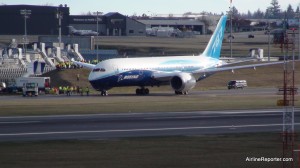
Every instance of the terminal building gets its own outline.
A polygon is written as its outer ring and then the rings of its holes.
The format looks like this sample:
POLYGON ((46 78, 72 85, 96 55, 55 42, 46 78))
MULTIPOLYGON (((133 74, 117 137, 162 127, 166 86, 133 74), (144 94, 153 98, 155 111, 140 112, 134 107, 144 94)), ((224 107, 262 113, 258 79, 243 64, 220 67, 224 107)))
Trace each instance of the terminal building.
POLYGON ((98 16, 94 15, 70 15, 70 8, 66 5, 52 6, 22 5, 0 5, 0 19, 1 23, 0 31, 0 35, 25 35, 25 26, 27 35, 59 35, 59 22, 57 13, 61 13, 61 25, 62 35, 70 35, 69 26, 73 26, 75 29, 82 30, 88 30, 97 31, 97 23, 98 25, 98 32, 100 36, 146 36, 146 28, 161 27, 170 27, 184 32, 189 31, 199 34, 206 34, 205 30, 206 30, 205 24, 201 21, 197 19, 169 18, 165 17, 159 18, 141 19, 128 17, 117 12, 113 12, 98 16), (26 26, 24 25, 26 20, 26 26))
POLYGON ((68 34, 68 30, 67 26, 69 25, 69 7, 66 5, 62 5, 54 7, 55 6, 45 6, 23 5, 0 5, 0 19, 1 23, 0 30, 0 35, 25 35, 25 18, 26 20, 26 29, 28 35, 58 35, 58 20, 56 17, 57 12, 59 11, 63 14, 62 25, 62 34, 66 35, 68 34), (26 10, 26 15, 24 14, 24 10, 26 10))
POLYGON ((141 19, 140 22, 146 25, 147 28, 167 28, 165 27, 177 29, 184 32, 189 31, 191 31, 195 33, 196 34, 205 34, 205 24, 201 21, 194 19, 141 19))
MULTIPOLYGON (((98 16, 98 31, 99 35, 104 36, 145 36, 146 34, 146 28, 145 24, 116 12, 112 12, 104 15, 98 16)), ((71 15, 69 25, 74 27, 75 29, 84 30, 90 30, 97 31, 97 16, 93 15, 71 15)))
MULTIPOLYGON (((51 6, 18 5, 0 5, 0 19, 1 23, 0 31, 0 35, 25 35, 25 19, 26 21, 26 29, 27 35, 58 35, 59 31, 59 21, 57 17, 58 12, 62 15, 61 26, 62 31, 62 35, 69 35, 69 30, 68 26, 72 26, 76 29, 81 30, 90 30, 97 31, 97 17, 94 15, 70 15, 70 10, 67 5, 51 6), (24 10, 27 10, 25 15, 24 10)), ((145 36, 146 32, 146 28, 144 24, 133 19, 116 12, 104 14, 98 17, 98 29, 99 35, 106 36, 145 36)))

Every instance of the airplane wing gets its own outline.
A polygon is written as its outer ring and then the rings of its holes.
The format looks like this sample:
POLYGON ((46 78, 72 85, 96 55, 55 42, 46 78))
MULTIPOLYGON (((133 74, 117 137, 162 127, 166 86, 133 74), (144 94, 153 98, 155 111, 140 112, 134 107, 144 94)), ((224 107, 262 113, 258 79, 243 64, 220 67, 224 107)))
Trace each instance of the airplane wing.
POLYGON ((74 59, 70 60, 75 64, 82 66, 88 69, 92 69, 90 70, 95 69, 93 68, 97 65, 82 62, 75 61, 74 59))
POLYGON ((172 77, 176 76, 181 73, 184 73, 182 72, 176 72, 178 71, 170 72, 156 71, 154 72, 153 72, 151 77, 156 80, 163 82, 165 82, 170 81, 172 77))
POLYGON ((199 71, 193 73, 193 74, 202 73, 208 73, 215 72, 226 71, 230 70, 232 71, 236 69, 240 69, 253 68, 264 66, 270 65, 283 64, 284 62, 285 61, 282 61, 278 62, 272 62, 257 64, 242 65, 238 66, 226 66, 226 63, 225 66, 223 66, 215 68, 210 68, 201 70, 197 70, 199 71))
MULTIPOLYGON (((188 74, 192 74, 196 77, 197 77, 196 79, 200 77, 204 74, 206 73, 208 74, 223 71, 233 71, 236 69, 257 68, 256 67, 271 65, 281 64, 285 63, 282 61, 280 62, 276 62, 256 64, 245 65, 235 66, 228 66, 228 64, 220 67, 214 68, 205 69, 196 71, 197 72, 190 73, 188 74)), ((181 73, 186 73, 184 72, 167 72, 157 71, 152 73, 152 78, 156 80, 165 82, 171 80, 172 77, 176 76, 181 73)))

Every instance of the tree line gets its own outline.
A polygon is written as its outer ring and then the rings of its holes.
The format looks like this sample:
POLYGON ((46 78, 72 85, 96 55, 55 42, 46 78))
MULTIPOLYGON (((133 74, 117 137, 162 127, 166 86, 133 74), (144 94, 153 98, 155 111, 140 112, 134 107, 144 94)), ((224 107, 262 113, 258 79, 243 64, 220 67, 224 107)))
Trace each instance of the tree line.
POLYGON ((232 9, 232 14, 234 18, 251 19, 280 19, 284 18, 291 19, 295 18, 300 11, 299 12, 299 7, 298 5, 296 9, 293 8, 291 4, 289 4, 286 10, 282 10, 280 5, 279 4, 278 0, 271 0, 270 6, 264 11, 260 10, 262 9, 257 9, 256 11, 252 12, 248 10, 248 12, 246 13, 240 13, 237 8, 233 6, 232 9))

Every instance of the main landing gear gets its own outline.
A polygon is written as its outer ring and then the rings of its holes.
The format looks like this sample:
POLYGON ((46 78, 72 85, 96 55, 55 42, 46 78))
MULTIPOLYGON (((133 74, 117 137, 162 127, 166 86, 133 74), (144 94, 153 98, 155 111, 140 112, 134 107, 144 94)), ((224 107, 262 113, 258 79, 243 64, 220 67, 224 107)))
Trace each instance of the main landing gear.
POLYGON ((107 96, 108 95, 108 91, 101 91, 101 96, 107 96))
POLYGON ((144 87, 140 88, 141 89, 137 88, 136 91, 136 95, 148 95, 149 93, 149 89, 147 88, 142 88, 144 87))
POLYGON ((188 95, 188 91, 183 91, 185 92, 179 91, 175 91, 175 94, 178 95, 188 95))

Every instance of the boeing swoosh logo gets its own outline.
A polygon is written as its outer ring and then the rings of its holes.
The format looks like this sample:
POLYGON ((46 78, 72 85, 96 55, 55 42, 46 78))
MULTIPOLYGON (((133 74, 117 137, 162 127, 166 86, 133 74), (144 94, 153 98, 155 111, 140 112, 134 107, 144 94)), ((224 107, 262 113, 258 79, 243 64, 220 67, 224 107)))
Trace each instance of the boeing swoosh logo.
POLYGON ((215 54, 216 50, 218 49, 222 39, 222 33, 223 35, 222 31, 223 33, 223 27, 221 27, 217 35, 214 43, 212 47, 212 54, 215 54))

